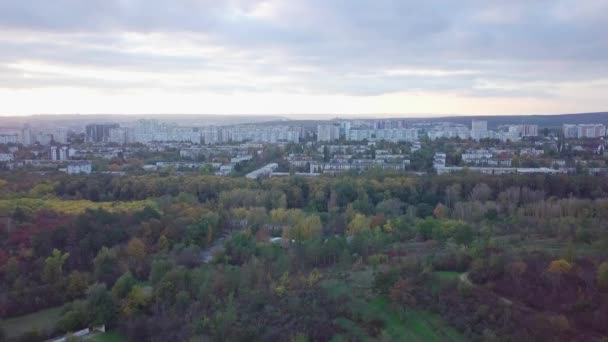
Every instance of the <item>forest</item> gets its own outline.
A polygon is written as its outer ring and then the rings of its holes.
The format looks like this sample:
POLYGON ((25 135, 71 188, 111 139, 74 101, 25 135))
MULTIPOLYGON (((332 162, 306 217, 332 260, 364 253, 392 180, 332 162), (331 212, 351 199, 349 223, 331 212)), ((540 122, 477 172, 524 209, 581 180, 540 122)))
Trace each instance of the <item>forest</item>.
POLYGON ((100 175, 88 176, 48 175, 43 178, 30 173, 0 173, 0 341, 40 341, 101 324, 127 341, 364 341, 368 340, 471 341, 605 341, 608 337, 608 186, 606 178, 584 175, 483 175, 471 173, 415 176, 371 172, 361 175, 274 178, 254 180, 194 174, 100 175), (53 309, 54 317, 45 328, 16 329, 15 320, 53 309))

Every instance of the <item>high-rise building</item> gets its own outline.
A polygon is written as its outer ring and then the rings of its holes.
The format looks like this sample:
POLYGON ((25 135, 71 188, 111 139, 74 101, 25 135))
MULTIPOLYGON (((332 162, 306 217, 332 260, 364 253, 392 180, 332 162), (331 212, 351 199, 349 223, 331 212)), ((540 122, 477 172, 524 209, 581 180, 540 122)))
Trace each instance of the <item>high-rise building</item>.
POLYGON ((564 124, 563 127, 563 134, 565 138, 575 138, 578 136, 578 132, 577 125, 573 124, 564 124))
POLYGON ((340 139, 340 128, 338 125, 330 124, 319 124, 317 127, 317 141, 322 142, 329 142, 340 139))
POLYGON ((490 137, 490 135, 487 128, 487 121, 483 120, 472 120, 471 133, 471 138, 475 140, 485 139, 490 137))
POLYGON ((600 124, 580 124, 577 128, 577 138, 595 138, 604 137, 606 134, 606 129, 604 125, 600 124))
POLYGON ((519 134, 520 137, 533 137, 538 136, 538 125, 531 125, 523 124, 521 125, 510 125, 508 128, 508 132, 512 134, 519 134))
POLYGON ((109 130, 109 135, 107 141, 111 143, 121 144, 125 144, 127 143, 129 138, 128 135, 129 130, 127 128, 119 127, 117 128, 113 128, 109 130))
POLYGON ((563 133, 565 138, 595 138, 604 137, 606 134, 606 127, 602 124, 577 124, 579 125, 571 124, 563 124, 563 133))
POLYGON ((68 159, 69 155, 69 151, 67 146, 62 146, 60 150, 59 151, 59 160, 61 160, 63 161, 68 159))
POLYGON ((472 131, 484 132, 487 131, 487 121, 483 120, 472 120, 472 131))
POLYGON ((32 145, 33 141, 32 136, 32 132, 30 126, 27 124, 26 123, 21 131, 21 142, 24 146, 28 146, 32 145))
POLYGON ((18 135, 16 134, 0 134, 0 144, 16 144, 18 141, 18 135))
POLYGON ((222 142, 222 131, 219 127, 213 126, 207 126, 209 127, 204 127, 202 130, 202 138, 205 144, 216 144, 222 142))
POLYGON ((86 142, 93 143, 97 143, 108 142, 109 134, 110 130, 115 128, 119 128, 118 124, 105 123, 103 124, 90 124, 85 127, 86 137, 86 142))
POLYGON ((57 147, 55 146, 51 146, 50 151, 50 159, 54 161, 58 160, 59 158, 57 152, 57 147))
POLYGON ((67 138, 68 134, 67 129, 63 128, 59 128, 52 133, 53 135, 53 141, 56 143, 62 144, 66 144, 67 142, 67 138))

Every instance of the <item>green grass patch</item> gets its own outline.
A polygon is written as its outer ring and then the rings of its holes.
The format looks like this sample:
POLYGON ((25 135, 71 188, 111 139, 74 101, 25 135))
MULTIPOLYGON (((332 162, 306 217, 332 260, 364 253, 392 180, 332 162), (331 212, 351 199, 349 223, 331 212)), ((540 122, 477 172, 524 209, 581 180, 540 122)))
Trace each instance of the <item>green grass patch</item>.
POLYGON ((369 308, 371 316, 384 322, 384 328, 381 333, 382 340, 401 341, 426 341, 431 342, 438 341, 466 341, 465 337, 456 330, 448 325, 438 316, 422 310, 407 309, 401 312, 396 311, 385 298, 379 297, 369 303, 369 308))
POLYGON ((24 334, 32 331, 45 332, 49 332, 54 330, 56 325, 61 317, 63 306, 42 310, 26 315, 12 318, 0 321, 0 325, 5 333, 8 339, 16 339, 24 334))
POLYGON ((122 335, 116 332, 107 332, 105 333, 101 333, 87 339, 88 341, 95 342, 127 342, 127 339, 122 335))
POLYGON ((448 284, 453 281, 458 281, 459 277, 460 277, 460 273, 456 272, 444 271, 433 272, 429 281, 429 285, 433 293, 438 293, 442 288, 448 284))

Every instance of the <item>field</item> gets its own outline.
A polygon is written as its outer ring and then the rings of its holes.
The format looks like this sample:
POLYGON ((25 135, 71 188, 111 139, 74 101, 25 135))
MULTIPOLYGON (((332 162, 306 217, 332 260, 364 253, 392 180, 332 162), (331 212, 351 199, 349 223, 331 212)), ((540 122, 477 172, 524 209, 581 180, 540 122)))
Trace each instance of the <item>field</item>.
POLYGON ((1 321, 0 320, 0 325, 5 332, 7 339, 16 338, 30 331, 39 331, 41 332, 53 330, 56 324, 60 319, 62 311, 62 307, 57 307, 43 310, 30 314, 1 321))
POLYGON ((386 324, 382 334, 385 340, 404 341, 465 341, 464 337, 454 329, 446 325, 441 318, 428 312, 419 310, 406 310, 400 313, 391 308, 390 304, 385 298, 377 298, 370 303, 369 309, 373 315, 381 319, 386 324))
POLYGON ((111 332, 107 332, 105 333, 101 333, 87 339, 88 341, 95 342, 127 342, 127 340, 121 335, 117 333, 111 332))
POLYGON ((8 213, 13 212, 17 207, 31 212, 36 211, 41 209, 45 209, 68 214, 78 214, 83 212, 87 209, 95 209, 102 208, 112 212, 123 211, 127 212, 141 210, 147 206, 156 207, 156 203, 152 200, 148 200, 124 202, 95 202, 87 200, 65 200, 54 198, 46 198, 42 199, 34 198, 18 198, 14 199, 4 199, 0 200, 0 213, 8 213))
MULTIPOLYGON (((362 270, 351 273, 346 281, 341 281, 337 279, 326 279, 321 286, 325 288, 331 296, 337 297, 344 296, 351 296, 350 303, 354 316, 359 322, 363 322, 367 325, 377 326, 380 322, 381 329, 378 333, 383 340, 396 341, 465 341, 464 336, 454 329, 450 327, 438 316, 423 310, 408 308, 402 311, 393 308, 387 298, 375 294, 370 291, 374 276, 370 267, 362 270)), ((350 336, 356 336, 358 340, 368 340, 373 339, 362 329, 360 324, 344 317, 336 318, 336 323, 350 336)), ((458 279, 459 273, 455 272, 436 272, 434 281, 439 285, 449 281, 458 279)), ((349 340, 344 336, 337 336, 334 341, 349 340)))

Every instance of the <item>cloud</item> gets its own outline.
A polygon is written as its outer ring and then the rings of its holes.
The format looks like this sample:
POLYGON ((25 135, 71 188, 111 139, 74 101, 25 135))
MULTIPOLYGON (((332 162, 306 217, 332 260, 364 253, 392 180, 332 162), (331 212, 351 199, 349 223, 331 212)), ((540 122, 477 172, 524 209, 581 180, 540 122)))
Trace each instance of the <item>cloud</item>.
MULTIPOLYGON (((602 80, 608 79, 608 38, 608 24, 603 16, 608 10, 608 1, 543 0, 535 1, 462 0, 399 1, 255 0, 145 0, 21 0, 0 2, 0 88, 7 90, 24 89, 82 88, 92 91, 109 92, 113 89, 136 92, 153 90, 161 93, 214 94, 260 94, 287 93, 305 96, 327 96, 368 97, 419 92, 473 98, 503 97, 507 100, 531 97, 544 104, 547 99, 565 104, 578 98, 554 89, 568 89, 570 84, 592 84, 607 91, 602 80)), ((573 87, 574 92, 584 91, 585 87, 573 87)), ((588 94, 578 94, 579 98, 589 100, 588 94)), ((594 106, 603 102, 593 99, 594 106)))

